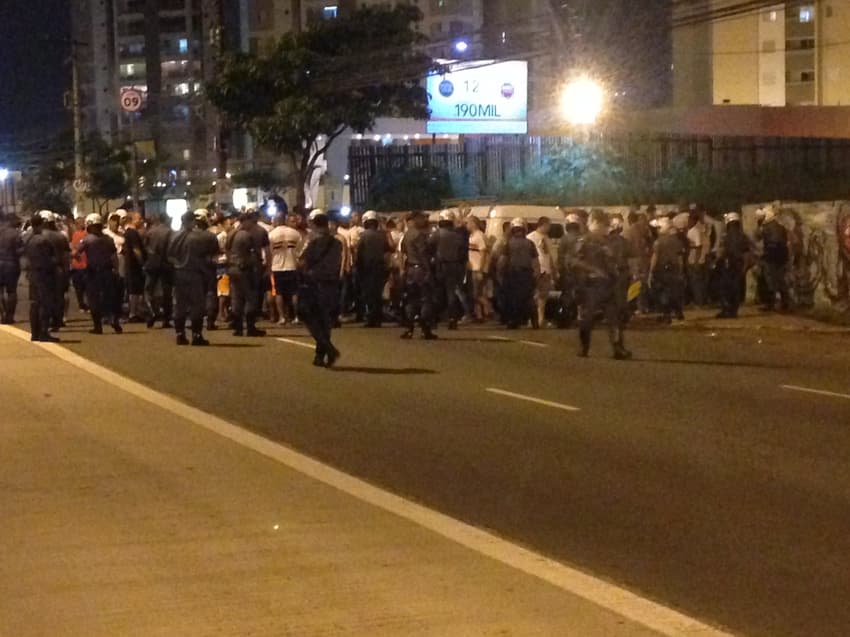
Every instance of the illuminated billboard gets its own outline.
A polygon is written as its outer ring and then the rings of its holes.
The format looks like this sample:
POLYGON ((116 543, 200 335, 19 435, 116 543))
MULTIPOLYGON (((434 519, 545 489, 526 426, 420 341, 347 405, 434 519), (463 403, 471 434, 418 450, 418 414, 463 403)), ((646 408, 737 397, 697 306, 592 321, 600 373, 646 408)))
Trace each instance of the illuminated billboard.
POLYGON ((528 74, 526 61, 512 61, 496 63, 488 61, 449 64, 450 72, 444 75, 432 75, 427 78, 427 88, 431 113, 426 132, 434 134, 527 134, 528 74))

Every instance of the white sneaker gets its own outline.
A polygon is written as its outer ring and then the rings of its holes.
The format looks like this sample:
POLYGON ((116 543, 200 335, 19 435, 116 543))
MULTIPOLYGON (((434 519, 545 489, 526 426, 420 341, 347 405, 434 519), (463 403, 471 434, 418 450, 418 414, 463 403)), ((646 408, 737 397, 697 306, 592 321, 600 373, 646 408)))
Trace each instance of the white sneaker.
POLYGON ((280 319, 277 323, 278 326, 286 326, 287 324, 287 320, 285 319, 280 319))

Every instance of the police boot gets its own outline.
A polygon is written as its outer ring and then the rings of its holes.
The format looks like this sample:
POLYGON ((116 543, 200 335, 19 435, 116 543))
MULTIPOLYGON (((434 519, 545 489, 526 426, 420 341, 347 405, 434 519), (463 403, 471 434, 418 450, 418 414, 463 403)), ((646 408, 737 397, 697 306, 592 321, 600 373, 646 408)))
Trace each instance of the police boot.
POLYGON ((430 327, 425 327, 427 328, 423 328, 423 334, 422 338, 425 340, 438 340, 439 336, 433 332, 430 327))
POLYGON ((457 330, 458 328, 458 324, 456 319, 451 319, 448 323, 448 329, 452 331, 457 330))
POLYGON ((579 357, 586 358, 589 354, 591 342, 591 330, 587 328, 580 328, 579 331, 580 345, 578 353, 579 357))
POLYGON ((11 294, 6 298, 5 305, 5 323, 10 325, 15 323, 15 316, 17 304, 17 294, 11 294))
POLYGON ((243 325, 241 318, 234 318, 232 322, 233 330, 233 336, 240 337, 244 336, 243 325))
POLYGON ((98 316, 93 316, 93 329, 91 329, 89 333, 98 335, 103 334, 102 323, 102 319, 98 316))
POLYGON ((186 336, 185 332, 178 332, 176 338, 176 344, 179 346, 185 346, 189 345, 189 341, 186 336))
POLYGON ((208 346, 210 345, 209 341, 204 338, 201 332, 193 332, 191 344, 193 346, 208 346))
POLYGON ((256 316, 252 315, 247 317, 247 326, 246 335, 250 337, 262 337, 266 336, 266 331, 256 328, 256 316))
POLYGON ((214 331, 218 330, 218 326, 216 324, 214 320, 208 318, 206 327, 208 331, 214 331))
POLYGON ((326 365, 328 368, 332 368, 340 357, 340 352, 335 347, 331 346, 331 350, 327 355, 327 361, 326 365))
POLYGON ((618 330, 612 343, 613 354, 613 358, 617 360, 630 360, 632 357, 632 353, 624 347, 623 334, 622 330, 618 330))

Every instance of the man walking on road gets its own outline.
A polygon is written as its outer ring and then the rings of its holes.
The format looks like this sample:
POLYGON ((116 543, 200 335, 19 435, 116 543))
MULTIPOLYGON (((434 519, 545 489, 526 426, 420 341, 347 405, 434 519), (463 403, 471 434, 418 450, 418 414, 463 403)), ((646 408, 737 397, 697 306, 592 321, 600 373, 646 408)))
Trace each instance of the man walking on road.
POLYGON ((446 310, 449 330, 456 330, 463 311, 459 296, 465 277, 468 258, 468 242, 465 237, 455 226, 455 213, 450 210, 445 210, 440 213, 438 230, 429 237, 435 257, 436 280, 440 302, 440 310, 446 310))
POLYGON ((146 260, 144 265, 145 277, 145 295, 151 312, 147 324, 148 328, 152 328, 158 319, 162 321, 162 328, 167 329, 171 327, 173 304, 173 295, 174 273, 167 257, 168 244, 172 234, 168 219, 163 213, 154 214, 151 219, 151 224, 144 236, 144 246, 146 254, 146 260))
POLYGON ((279 212, 274 219, 274 228, 269 234, 272 257, 271 264, 275 290, 275 302, 279 318, 278 325, 285 325, 296 321, 297 286, 297 259, 303 245, 303 238, 296 228, 297 217, 294 213, 286 216, 279 212))
POLYGON ((408 340, 413 338, 416 323, 418 319, 424 340, 435 340, 439 337, 433 333, 433 320, 434 284, 431 270, 433 253, 428 240, 428 217, 423 211, 413 211, 411 220, 412 226, 406 233, 402 242, 402 254, 404 262, 404 276, 406 300, 404 322, 406 329, 400 338, 408 340))
POLYGON ((379 228, 380 223, 377 213, 373 211, 368 211, 363 215, 362 220, 364 230, 359 236, 356 258, 357 278, 362 295, 362 306, 365 317, 365 328, 380 328, 383 321, 383 293, 388 274, 387 260, 392 248, 386 233, 379 228))
POLYGON ((38 214, 43 218, 44 224, 42 232, 54 247, 56 258, 56 284, 54 290, 54 298, 51 305, 50 318, 50 331, 56 331, 65 326, 65 316, 66 296, 70 282, 70 244, 66 235, 57 228, 57 216, 52 212, 47 210, 43 210, 38 214))
POLYGON ((58 259, 55 246, 44 230, 44 217, 39 213, 31 218, 31 231, 24 245, 24 255, 27 261, 29 288, 31 341, 58 342, 57 338, 50 336, 48 331, 58 283, 57 268, 58 259))
POLYGON ((510 236, 500 258, 499 270, 502 274, 506 307, 506 322, 508 330, 516 330, 525 324, 536 310, 533 301, 536 279, 539 274, 539 258, 533 242, 526 237, 526 227, 523 219, 516 218, 511 221, 510 236))
POLYGON ((17 303, 17 289, 21 271, 20 266, 20 259, 23 253, 23 242, 19 231, 13 222, 13 218, 0 212, 0 324, 13 324, 17 303))
POLYGON ((118 260, 116 246, 112 239, 104 234, 102 218, 94 212, 86 218, 87 235, 78 247, 78 253, 85 255, 87 264, 86 288, 93 324, 92 334, 103 334, 102 325, 104 318, 109 317, 115 333, 122 334, 119 315, 115 313, 115 303, 114 298, 117 293, 115 282, 117 278, 118 260))
POLYGON ((340 355, 330 339, 339 295, 339 284, 342 267, 343 245, 329 230, 329 221, 327 216, 321 209, 310 213, 309 220, 313 228, 310 239, 299 260, 300 282, 298 292, 298 308, 302 319, 316 343, 314 365, 318 367, 333 367, 340 355))
POLYGON ((255 228, 257 223, 256 213, 244 213, 239 227, 228 239, 228 255, 233 331, 234 336, 264 337, 266 333, 255 326, 260 312, 261 288, 261 278, 263 270, 262 256, 264 247, 255 228))
POLYGON ((672 323, 672 316, 683 320, 684 282, 685 263, 687 252, 677 232, 668 218, 659 218, 658 223, 659 236, 654 245, 650 266, 652 288, 655 293, 661 313, 660 321, 667 324, 672 323))

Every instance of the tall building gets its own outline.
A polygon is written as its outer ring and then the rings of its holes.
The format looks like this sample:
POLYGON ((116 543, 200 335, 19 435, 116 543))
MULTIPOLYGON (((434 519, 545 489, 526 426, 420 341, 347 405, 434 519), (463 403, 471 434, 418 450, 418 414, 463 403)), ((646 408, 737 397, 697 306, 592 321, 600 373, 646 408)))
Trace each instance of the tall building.
MULTIPOLYGON (((781 2, 755 12, 674 29, 674 103, 679 107, 732 104, 772 106, 801 105, 830 106, 850 104, 850 43, 846 35, 850 30, 850 3, 840 0, 781 2)), ((703 0, 706 9, 719 6, 717 0, 703 0)))

